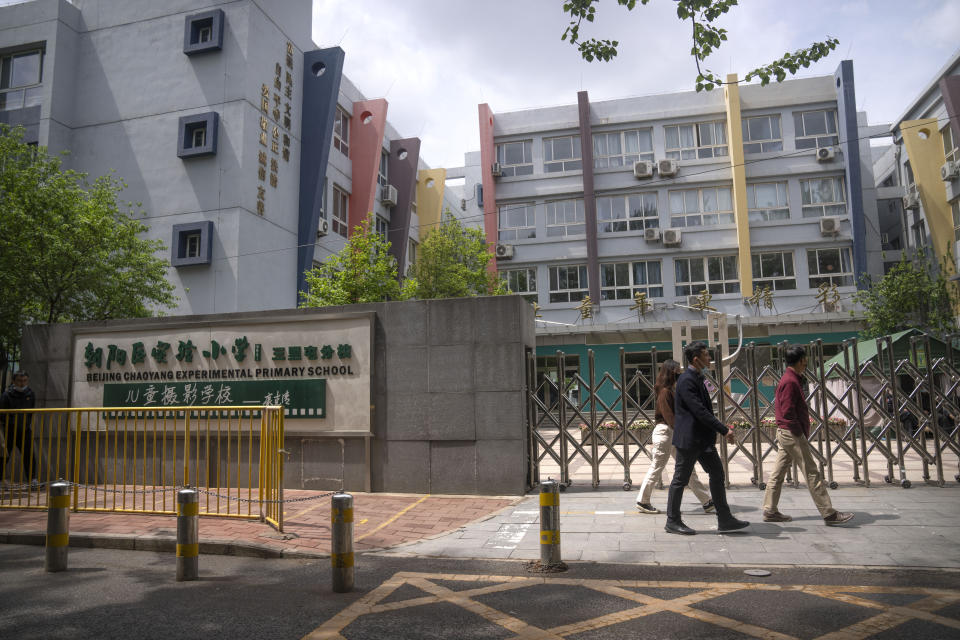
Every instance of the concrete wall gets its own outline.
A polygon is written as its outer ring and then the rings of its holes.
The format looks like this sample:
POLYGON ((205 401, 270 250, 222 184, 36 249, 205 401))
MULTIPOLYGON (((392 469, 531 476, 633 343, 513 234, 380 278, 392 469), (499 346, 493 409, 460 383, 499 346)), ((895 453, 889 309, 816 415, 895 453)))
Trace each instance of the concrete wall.
MULTIPOLYGON (((533 309, 519 297, 499 297, 382 303, 281 312, 259 312, 88 323, 27 326, 23 342, 23 367, 28 370, 41 407, 67 407, 70 390, 73 335, 81 328, 130 332, 150 327, 222 321, 234 323, 326 316, 349 311, 374 311, 375 319, 371 389, 373 412, 370 473, 372 491, 447 494, 522 494, 526 491, 527 446, 524 409, 525 353, 535 348, 533 309)), ((295 421, 287 422, 285 484, 287 488, 338 488, 341 471, 340 446, 336 439, 295 433, 295 421)), ((344 438, 345 456, 343 473, 347 490, 363 490, 367 465, 362 437, 344 438)))

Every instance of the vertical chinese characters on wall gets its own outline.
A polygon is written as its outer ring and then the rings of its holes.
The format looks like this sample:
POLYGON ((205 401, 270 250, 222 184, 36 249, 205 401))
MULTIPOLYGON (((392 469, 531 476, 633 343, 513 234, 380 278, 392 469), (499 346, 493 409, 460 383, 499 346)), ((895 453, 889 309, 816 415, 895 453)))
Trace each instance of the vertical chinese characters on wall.
POLYGON ((292 116, 294 48, 292 42, 286 41, 285 64, 275 62, 272 82, 262 84, 260 93, 259 140, 257 172, 257 214, 266 215, 266 201, 267 185, 274 190, 278 187, 281 157, 284 163, 289 163, 290 153, 290 140, 292 116))

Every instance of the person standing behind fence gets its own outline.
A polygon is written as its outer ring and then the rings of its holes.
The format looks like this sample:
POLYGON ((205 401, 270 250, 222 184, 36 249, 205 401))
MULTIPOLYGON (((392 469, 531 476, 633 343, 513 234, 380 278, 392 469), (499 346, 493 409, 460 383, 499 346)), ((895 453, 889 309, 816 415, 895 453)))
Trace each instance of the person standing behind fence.
POLYGON ((768 480, 763 503, 763 522, 790 522, 792 517, 778 512, 778 504, 783 482, 791 463, 797 465, 800 474, 806 478, 807 487, 826 525, 838 525, 849 521, 854 517, 854 513, 843 513, 834 509, 823 481, 823 477, 812 456, 809 441, 810 421, 801 383, 807 362, 804 346, 795 345, 788 348, 785 353, 786 368, 775 391, 775 413, 777 425, 777 442, 779 450, 772 474, 768 480))
MULTIPOLYGON (((661 513, 650 502, 654 487, 660 480, 668 459, 675 456, 675 451, 672 443, 674 419, 674 392, 676 381, 681 372, 681 364, 671 359, 664 362, 660 369, 654 388, 654 394, 656 402, 655 418, 656 424, 651 437, 652 449, 651 462, 640 488, 637 499, 637 508, 641 513, 654 514, 661 513)), ((705 512, 712 513, 715 508, 709 493, 694 471, 689 478, 688 486, 695 493, 705 512)))
POLYGON ((749 526, 749 522, 740 520, 733 516, 726 499, 723 465, 716 447, 717 434, 725 435, 732 441, 733 429, 725 425, 715 417, 702 370, 710 365, 709 351, 703 342, 698 341, 688 344, 684 349, 684 356, 689 366, 679 377, 676 388, 673 443, 676 447, 676 465, 668 496, 667 518, 665 532, 689 535, 697 533, 682 522, 680 511, 683 490, 689 480, 697 461, 708 474, 711 497, 716 508, 719 532, 733 531, 749 526))
MULTIPOLYGON (((34 463, 33 451, 32 414, 0 413, 0 425, 2 425, 8 461, 6 468, 12 468, 12 455, 15 448, 19 448, 21 453, 22 477, 32 479, 32 484, 36 486, 36 477, 38 473, 38 466, 34 463)), ((36 400, 34 392, 29 386, 29 376, 25 371, 19 370, 14 375, 13 382, 0 397, 0 410, 11 409, 31 409, 35 407, 36 400)))

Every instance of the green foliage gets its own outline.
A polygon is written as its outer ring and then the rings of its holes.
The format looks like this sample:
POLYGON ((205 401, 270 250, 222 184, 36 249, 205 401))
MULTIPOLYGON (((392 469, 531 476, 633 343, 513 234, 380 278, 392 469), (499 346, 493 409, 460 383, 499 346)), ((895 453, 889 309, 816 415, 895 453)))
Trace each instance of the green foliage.
POLYGON ((24 144, 21 130, 0 126, 0 302, 0 344, 17 344, 24 324, 144 317, 176 303, 172 285, 165 279, 168 262, 156 256, 165 249, 162 242, 139 237, 149 228, 129 216, 134 206, 130 202, 122 212, 117 199, 125 184, 109 175, 89 183, 85 174, 62 170, 60 158, 48 156, 45 148, 24 144))
MULTIPOLYGON (((696 91, 711 90, 725 84, 718 76, 709 70, 701 70, 699 65, 727 39, 727 31, 712 24, 737 4, 738 0, 676 0, 678 18, 684 21, 689 19, 692 23, 692 36, 693 44, 690 52, 697 64, 696 91)), ((617 55, 618 40, 596 39, 580 40, 579 28, 584 20, 591 22, 595 21, 597 0, 565 0, 562 9, 572 18, 561 39, 577 47, 583 58, 589 62, 596 60, 609 61, 617 55)), ((810 47, 786 54, 772 62, 749 71, 742 80, 746 82, 759 77, 762 86, 768 84, 772 77, 778 82, 784 80, 787 74, 795 74, 801 67, 805 67, 827 56, 840 43, 837 39, 828 37, 825 41, 813 43, 810 47)), ((632 11, 638 0, 617 0, 618 4, 632 11)), ((640 0, 641 4, 646 5, 650 0, 640 0)))
POLYGON ((958 300, 955 285, 947 280, 948 262, 938 269, 932 259, 922 251, 918 251, 911 261, 906 255, 882 279, 875 283, 868 281, 868 288, 855 294, 854 299, 865 308, 866 316, 866 328, 860 333, 863 338, 875 338, 911 328, 916 328, 941 338, 955 330, 954 313, 958 300))
POLYGON ((389 252, 391 244, 376 232, 372 212, 359 226, 355 227, 344 248, 337 254, 330 257, 321 265, 306 272, 305 277, 309 292, 302 294, 301 308, 376 302, 402 298, 396 262, 389 252))
POLYGON ((507 292, 505 283, 488 269, 491 258, 483 232, 478 229, 466 228, 447 210, 439 227, 430 232, 420 247, 418 259, 413 269, 413 277, 405 283, 404 291, 407 295, 421 299, 468 297, 480 295, 501 295, 507 292))

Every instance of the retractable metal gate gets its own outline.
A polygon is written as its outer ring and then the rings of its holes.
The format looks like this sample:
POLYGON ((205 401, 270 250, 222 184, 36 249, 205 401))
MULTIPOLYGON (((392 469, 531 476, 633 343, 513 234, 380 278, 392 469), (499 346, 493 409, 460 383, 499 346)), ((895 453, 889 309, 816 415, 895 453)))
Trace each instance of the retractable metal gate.
MULTIPOLYGON (((808 367, 804 375, 810 416, 813 454, 831 488, 837 488, 837 478, 870 485, 870 464, 886 466, 885 482, 910 487, 906 463, 919 461, 921 479, 930 480, 932 467, 937 485, 943 486, 950 469, 957 469, 954 479, 960 482, 960 376, 953 336, 948 341, 945 355, 935 358, 928 336, 911 336, 909 357, 896 360, 890 337, 876 339, 876 356, 859 363, 856 339, 842 343, 843 363, 827 364, 821 340, 808 344, 808 367)), ((567 371, 564 352, 557 351, 555 367, 538 370, 534 354, 527 354, 527 412, 530 459, 528 481, 532 487, 548 475, 557 475, 563 489, 573 484, 574 470, 583 478, 588 467, 591 486, 616 482, 629 491, 646 470, 655 411, 652 389, 659 369, 655 349, 649 374, 628 371, 625 350, 620 350, 619 371, 597 373, 592 349, 587 354, 586 377, 567 371)), ((731 463, 751 470, 750 482, 765 489, 765 463, 777 450, 773 400, 773 392, 783 372, 784 343, 776 347, 778 357, 763 363, 753 342, 745 346, 731 368, 716 367, 720 355, 715 353, 713 369, 705 374, 718 419, 735 428, 735 444, 718 441, 729 485, 731 463)), ((796 472, 790 474, 794 485, 799 485, 796 472)))

